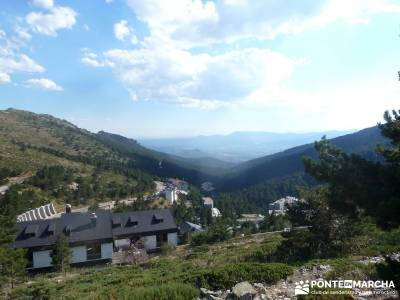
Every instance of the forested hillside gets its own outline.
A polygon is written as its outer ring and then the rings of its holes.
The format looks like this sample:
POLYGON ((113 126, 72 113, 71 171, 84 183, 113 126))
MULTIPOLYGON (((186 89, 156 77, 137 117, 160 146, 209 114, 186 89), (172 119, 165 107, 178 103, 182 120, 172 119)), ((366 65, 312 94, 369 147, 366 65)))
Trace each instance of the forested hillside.
POLYGON ((90 205, 96 202, 119 197, 127 197, 138 196, 150 192, 154 189, 153 177, 130 163, 130 159, 118 153, 97 139, 95 135, 85 130, 80 129, 65 121, 46 115, 39 115, 24 111, 10 109, 0 112, 0 177, 1 183, 11 188, 1 203, 13 203, 13 215, 28 209, 54 200, 71 202, 76 205, 90 205), (17 177, 10 181, 10 177, 17 177))
MULTIPOLYGON (((289 178, 293 176, 303 176, 304 172, 304 167, 302 159, 305 155, 313 158, 317 158, 317 152, 314 147, 314 144, 308 144, 293 148, 271 155, 252 160, 239 165, 233 168, 221 183, 220 189, 228 191, 237 190, 255 185, 264 183, 270 180, 276 180, 280 178, 289 178)), ((380 155, 376 153, 375 149, 377 144, 387 144, 388 140, 382 136, 377 127, 372 127, 354 133, 331 139, 332 144, 348 153, 355 153, 359 154, 363 157, 372 160, 381 160, 380 155)), ((305 176, 303 179, 308 180, 305 176)))
MULTIPOLYGON (((39 200, 36 204, 48 202, 50 198, 70 198, 76 204, 92 204, 92 199, 105 199, 140 195, 153 190, 152 177, 176 177, 184 179, 195 185, 207 180, 212 180, 221 192, 235 191, 235 193, 221 195, 219 205, 225 211, 256 211, 265 210, 270 201, 287 194, 295 194, 298 186, 308 185, 313 182, 304 175, 302 156, 316 157, 317 153, 311 143, 247 162, 234 167, 215 159, 188 159, 147 149, 134 140, 102 131, 96 134, 79 128, 69 122, 46 115, 41 115, 19 110, 9 109, 0 112, 0 180, 5 184, 6 178, 11 176, 36 177, 40 174, 44 178, 53 182, 51 194, 41 195, 40 190, 47 189, 33 184, 33 192, 39 200), (65 186, 80 186, 72 190, 65 186), (51 168, 58 165, 58 169, 51 168)), ((380 159, 374 151, 376 144, 387 143, 375 126, 355 133, 332 139, 332 143, 347 152, 358 153, 372 160, 380 159)), ((24 180, 28 185, 31 180, 24 180)))
POLYGON ((140 145, 137 141, 115 134, 100 131, 96 136, 97 139, 121 155, 132 158, 133 167, 138 167, 151 173, 160 176, 179 177, 199 185, 202 181, 213 179, 227 171, 231 164, 227 163, 211 158, 204 158, 192 159, 179 157, 148 149, 140 145))

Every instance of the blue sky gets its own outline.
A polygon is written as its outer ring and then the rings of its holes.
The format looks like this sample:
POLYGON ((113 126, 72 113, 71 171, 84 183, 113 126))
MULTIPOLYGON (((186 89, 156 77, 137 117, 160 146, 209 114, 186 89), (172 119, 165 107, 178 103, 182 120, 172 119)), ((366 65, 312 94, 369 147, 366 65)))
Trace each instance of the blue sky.
POLYGON ((397 80, 399 65, 400 2, 387 0, 339 0, 323 1, 267 0, 263 1, 229 0, 212 1, 204 0, 97 0, 85 1, 20 0, 0 2, 0 109, 11 107, 56 115, 92 131, 105 130, 136 138, 151 137, 172 137, 247 131, 302 132, 364 128, 378 123, 385 109, 399 108, 400 84, 397 80))

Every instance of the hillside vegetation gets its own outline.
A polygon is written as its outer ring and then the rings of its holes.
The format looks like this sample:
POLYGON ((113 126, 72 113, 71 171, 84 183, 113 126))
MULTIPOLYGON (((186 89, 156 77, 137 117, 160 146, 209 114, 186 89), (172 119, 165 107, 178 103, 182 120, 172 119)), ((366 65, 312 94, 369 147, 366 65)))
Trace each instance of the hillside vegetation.
MULTIPOLYGON (((297 195, 298 186, 309 186, 316 183, 310 176, 305 175, 302 160, 303 156, 317 157, 317 153, 312 144, 297 147, 268 156, 259 158, 233 167, 213 159, 202 158, 192 159, 183 158, 147 149, 134 140, 102 131, 96 134, 79 128, 69 122, 52 117, 14 109, 0 111, 0 184, 6 184, 8 178, 14 176, 36 177, 41 174, 43 180, 54 181, 50 186, 37 184, 38 180, 28 179, 24 184, 14 186, 8 195, 9 201, 24 197, 38 200, 30 203, 20 204, 20 210, 30 208, 55 199, 69 201, 76 205, 92 204, 112 199, 141 196, 152 191, 154 187, 151 179, 162 177, 178 177, 197 185, 206 180, 211 180, 217 187, 219 191, 226 192, 217 197, 217 205, 224 213, 233 217, 245 212, 266 212, 269 203, 285 195, 297 195), (57 166, 65 169, 47 169, 57 166), (78 188, 70 189, 76 184, 78 188)), ((372 160, 380 159, 374 151, 377 143, 388 143, 375 126, 361 131, 331 140, 333 144, 349 152, 359 153, 372 160)))
POLYGON ((152 176, 129 164, 130 158, 124 156, 114 150, 97 139, 95 135, 79 128, 65 121, 46 115, 39 115, 23 111, 10 109, 0 112, 0 166, 3 184, 8 184, 7 178, 14 176, 26 177, 25 181, 12 186, 2 202, 12 202, 17 210, 13 212, 14 214, 50 201, 54 199, 74 201, 76 205, 83 204, 91 204, 91 200, 96 201, 106 198, 113 198, 117 196, 138 196, 152 191, 154 187, 152 176))
MULTIPOLYGON (((268 181, 301 175, 305 181, 309 181, 307 177, 304 177, 304 167, 302 158, 306 156, 313 158, 318 158, 318 152, 314 149, 314 144, 307 144, 300 146, 291 148, 281 152, 251 160, 233 167, 221 183, 220 189, 228 191, 237 190, 259 184, 268 183, 268 181)), ((335 146, 347 153, 356 153, 367 159, 375 161, 381 161, 382 157, 375 151, 378 144, 388 145, 388 139, 382 136, 378 127, 365 128, 366 129, 329 140, 335 146)))

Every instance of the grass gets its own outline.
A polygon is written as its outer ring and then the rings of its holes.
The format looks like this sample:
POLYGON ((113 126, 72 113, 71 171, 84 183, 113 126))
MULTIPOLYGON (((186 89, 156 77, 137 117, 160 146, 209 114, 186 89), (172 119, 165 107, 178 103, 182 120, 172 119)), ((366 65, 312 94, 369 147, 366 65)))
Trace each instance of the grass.
POLYGON ((271 282, 280 279, 292 272, 291 267, 283 264, 263 264, 245 261, 251 252, 270 244, 274 244, 281 239, 279 235, 263 234, 235 238, 225 242, 216 244, 209 247, 201 246, 193 248, 186 246, 180 246, 170 254, 152 258, 149 263, 141 266, 99 267, 72 269, 66 277, 56 273, 51 273, 32 277, 25 283, 21 283, 13 292, 14 297, 22 299, 28 299, 33 296, 40 296, 52 299, 57 295, 62 296, 66 299, 191 299, 196 296, 195 292, 200 285, 212 288, 221 287, 229 287, 236 282, 243 280, 271 282), (143 295, 143 298, 131 298, 136 295, 143 295))
POLYGON ((260 282, 271 284, 291 274, 295 268, 301 265, 307 265, 320 264, 329 265, 333 268, 326 274, 326 279, 346 279, 363 280, 367 278, 376 279, 375 267, 371 264, 367 265, 357 262, 357 257, 349 258, 314 260, 299 262, 290 265, 286 264, 264 262, 269 253, 272 253, 283 239, 280 234, 261 233, 242 237, 236 237, 229 240, 211 245, 204 245, 193 247, 186 245, 178 246, 175 251, 153 257, 148 263, 138 266, 108 266, 72 269, 65 277, 56 273, 50 273, 31 277, 24 283, 19 284, 13 292, 13 297, 20 299, 30 299, 35 296, 45 299, 57 299, 56 295, 64 299, 192 299, 198 295, 198 287, 205 287, 211 289, 229 289, 236 283, 245 280, 252 282, 260 282))

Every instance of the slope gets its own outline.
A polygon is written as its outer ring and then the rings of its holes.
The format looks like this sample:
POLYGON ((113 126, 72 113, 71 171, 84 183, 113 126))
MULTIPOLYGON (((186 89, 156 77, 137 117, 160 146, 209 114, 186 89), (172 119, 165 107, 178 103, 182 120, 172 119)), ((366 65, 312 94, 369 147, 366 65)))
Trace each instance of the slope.
MULTIPOLYGON (((271 155, 248 161, 233 168, 229 174, 221 181, 219 187, 223 190, 235 190, 248 187, 254 185, 273 179, 274 180, 298 174, 303 174, 304 168, 303 169, 302 157, 307 156, 316 157, 316 152, 313 144, 308 144, 296 147, 271 155)), ((380 133, 379 129, 376 127, 367 128, 354 133, 335 138, 330 140, 336 146, 349 153, 357 153, 369 159, 375 160, 379 159, 378 154, 374 151, 377 144, 384 144, 388 142, 380 133)))
POLYGON ((147 149, 135 141, 118 135, 101 132, 96 134, 80 128, 66 121, 48 115, 31 113, 31 112, 13 109, 0 111, 0 167, 17 170, 21 173, 34 172, 43 167, 51 165, 59 165, 70 168, 75 168, 81 172, 83 167, 92 168, 99 167, 109 169, 115 168, 120 169, 134 170, 162 177, 166 176, 184 178, 194 183, 199 183, 204 179, 209 178, 209 174, 221 172, 232 165, 212 159, 186 159, 147 149))

